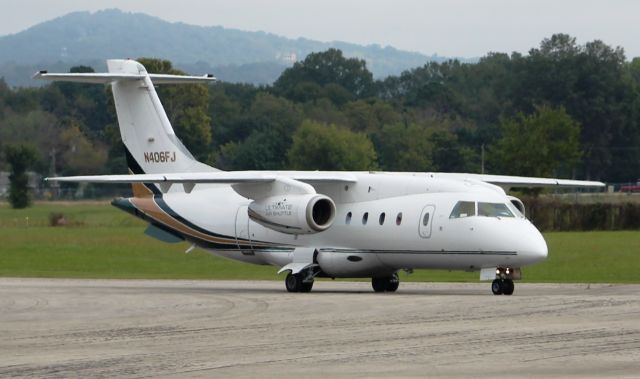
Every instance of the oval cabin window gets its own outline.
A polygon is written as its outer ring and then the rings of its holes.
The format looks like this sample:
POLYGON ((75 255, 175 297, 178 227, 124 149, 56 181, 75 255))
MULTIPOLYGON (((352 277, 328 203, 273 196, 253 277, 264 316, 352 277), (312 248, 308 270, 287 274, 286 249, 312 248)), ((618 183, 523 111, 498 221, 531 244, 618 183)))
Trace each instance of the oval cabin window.
POLYGON ((398 214, 396 218, 396 225, 401 225, 402 221, 402 212, 398 213, 398 214))

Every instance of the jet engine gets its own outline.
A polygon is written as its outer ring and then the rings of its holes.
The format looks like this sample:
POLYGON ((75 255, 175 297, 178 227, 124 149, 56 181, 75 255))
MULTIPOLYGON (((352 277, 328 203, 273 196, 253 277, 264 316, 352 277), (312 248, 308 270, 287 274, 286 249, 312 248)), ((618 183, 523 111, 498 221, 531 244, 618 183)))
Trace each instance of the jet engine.
POLYGON ((279 195, 253 201, 248 208, 249 217, 254 221, 268 228, 281 232, 289 234, 312 234, 326 230, 331 226, 334 220, 336 212, 336 206, 332 199, 324 195, 318 194, 307 194, 303 195, 279 195))

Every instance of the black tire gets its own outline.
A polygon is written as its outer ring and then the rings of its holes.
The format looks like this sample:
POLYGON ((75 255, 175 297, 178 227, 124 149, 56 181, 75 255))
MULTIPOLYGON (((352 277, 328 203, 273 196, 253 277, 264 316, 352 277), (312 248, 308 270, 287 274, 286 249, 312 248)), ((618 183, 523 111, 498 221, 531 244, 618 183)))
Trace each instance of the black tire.
POLYGON ((512 295, 514 291, 515 286, 513 281, 509 279, 505 279, 502 286, 503 290, 502 291, 504 295, 512 295))
POLYGON ((306 283, 304 282, 301 283, 301 287, 300 292, 306 293, 311 292, 314 282, 312 281, 306 283))
POLYGON ((398 289, 400 282, 399 277, 397 273, 394 273, 392 276, 387 279, 387 286, 386 291, 390 292, 394 292, 398 289))
POLYGON ((503 294, 503 284, 502 280, 498 279, 494 279, 491 286, 491 289, 494 295, 499 295, 503 294))
POLYGON ((288 273, 288 274, 285 280, 285 285, 288 292, 301 292, 302 288, 302 277, 298 274, 294 274, 288 273))
POLYGON ((377 292, 383 292, 387 290, 388 280, 389 279, 385 277, 379 278, 374 278, 376 277, 372 278, 372 286, 374 291, 377 292))

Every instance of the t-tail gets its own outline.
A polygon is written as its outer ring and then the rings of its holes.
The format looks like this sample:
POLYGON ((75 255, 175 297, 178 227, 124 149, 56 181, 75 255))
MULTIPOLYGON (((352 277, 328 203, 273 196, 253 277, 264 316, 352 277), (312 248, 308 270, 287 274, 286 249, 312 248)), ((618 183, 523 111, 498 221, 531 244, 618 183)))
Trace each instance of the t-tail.
POLYGON ((154 85, 165 84, 201 83, 215 81, 215 78, 209 75, 200 77, 157 74, 148 74, 144 66, 135 60, 107 60, 108 73, 74 73, 56 74, 43 71, 36 74, 34 78, 47 80, 111 84, 121 137, 127 151, 127 161, 130 171, 135 174, 178 173, 210 172, 218 170, 196 160, 177 137, 156 92, 154 85))

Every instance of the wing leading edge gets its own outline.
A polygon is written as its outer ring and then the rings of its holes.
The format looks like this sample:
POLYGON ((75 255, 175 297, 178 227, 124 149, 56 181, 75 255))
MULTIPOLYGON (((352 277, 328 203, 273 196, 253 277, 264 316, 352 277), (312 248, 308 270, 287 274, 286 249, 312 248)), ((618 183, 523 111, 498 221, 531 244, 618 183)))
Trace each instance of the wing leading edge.
POLYGON ((551 187, 578 188, 602 188, 606 184, 598 181, 589 181, 549 178, 528 177, 514 176, 475 174, 453 173, 438 173, 435 175, 442 177, 462 180, 467 179, 476 180, 500 186, 506 189, 511 188, 547 188, 551 187))

